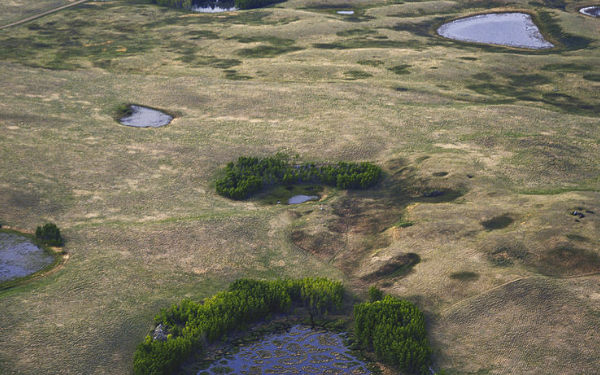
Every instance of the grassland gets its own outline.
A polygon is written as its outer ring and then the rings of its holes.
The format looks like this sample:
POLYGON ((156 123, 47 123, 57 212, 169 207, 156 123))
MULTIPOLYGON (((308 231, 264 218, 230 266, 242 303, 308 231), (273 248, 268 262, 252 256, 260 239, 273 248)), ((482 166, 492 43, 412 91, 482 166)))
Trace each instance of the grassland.
MULTIPOLYGON (((550 367, 553 373, 589 373, 598 367, 600 311, 600 261, 600 146, 598 81, 590 78, 600 74, 599 20, 576 14, 577 3, 569 2, 565 10, 541 4, 497 2, 427 1, 420 2, 292 0, 267 9, 223 14, 195 14, 124 1, 91 2, 0 32, 0 223, 31 230, 47 220, 59 224, 70 259, 57 273, 0 293, 0 373, 5 374, 126 374, 131 371, 133 349, 152 327, 152 317, 159 309, 186 297, 197 299, 210 296, 238 277, 328 276, 346 282, 357 294, 373 283, 394 295, 412 300, 427 313, 436 369, 446 368, 455 373, 534 374, 550 367), (242 155, 267 156, 282 151, 309 161, 373 161, 384 167, 387 178, 374 190, 348 193, 329 189, 324 200, 295 207, 265 204, 265 197, 239 203, 217 196, 213 185, 224 165, 242 155), (589 47, 565 46, 545 53, 456 42, 437 37, 432 30, 444 20, 493 9, 549 12, 562 30, 549 27, 554 42, 569 34, 589 39, 589 47), (155 129, 129 128, 114 122, 114 110, 126 102, 166 109, 177 116, 171 126, 155 129), (403 269, 406 254, 416 254, 421 261, 403 269), (354 16, 338 15, 335 10, 354 8, 354 16), (571 215, 574 210, 585 212, 584 219, 571 215)), ((27 4, 2 12, 2 22, 23 18, 27 4)))

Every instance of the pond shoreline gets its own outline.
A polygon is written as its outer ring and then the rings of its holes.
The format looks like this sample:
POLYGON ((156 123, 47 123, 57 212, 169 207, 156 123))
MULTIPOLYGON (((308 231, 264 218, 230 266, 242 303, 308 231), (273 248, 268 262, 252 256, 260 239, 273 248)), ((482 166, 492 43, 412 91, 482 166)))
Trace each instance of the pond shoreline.
POLYGON ((54 247, 41 244, 35 238, 34 231, 29 230, 7 225, 3 225, 0 229, 0 233, 11 233, 26 237, 32 240, 32 242, 46 253, 51 255, 54 259, 50 264, 37 271, 25 276, 20 277, 2 282, 0 282, 0 291, 6 290, 15 287, 26 284, 52 274, 58 271, 64 267, 70 258, 70 255, 60 247, 54 247))

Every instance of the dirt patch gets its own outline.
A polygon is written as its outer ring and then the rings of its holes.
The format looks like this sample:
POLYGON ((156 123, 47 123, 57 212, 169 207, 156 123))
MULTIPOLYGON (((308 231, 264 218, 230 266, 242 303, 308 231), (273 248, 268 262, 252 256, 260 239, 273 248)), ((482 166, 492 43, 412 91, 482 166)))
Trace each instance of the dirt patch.
POLYGON ((542 274, 550 276, 564 276, 581 275, 600 272, 600 257, 597 252, 590 250, 579 248, 569 245, 563 245, 549 250, 542 254, 541 258, 536 265, 536 269, 542 274))

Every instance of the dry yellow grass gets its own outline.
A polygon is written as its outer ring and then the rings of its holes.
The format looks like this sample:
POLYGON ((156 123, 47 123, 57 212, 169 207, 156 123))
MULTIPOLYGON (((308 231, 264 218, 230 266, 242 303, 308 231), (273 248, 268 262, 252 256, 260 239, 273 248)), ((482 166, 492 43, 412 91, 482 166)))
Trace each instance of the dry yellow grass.
MULTIPOLYGON (((597 83, 583 77, 600 71, 598 52, 594 48, 548 53, 525 53, 450 42, 431 35, 437 17, 453 17, 482 10, 487 4, 441 1, 398 4, 362 1, 351 19, 313 1, 293 0, 269 9, 216 15, 199 15, 122 1, 94 2, 0 33, 0 222, 31 229, 47 220, 59 224, 71 259, 59 272, 0 294, 3 322, 0 328, 0 373, 128 374, 134 348, 152 326, 152 317, 159 309, 186 297, 197 299, 211 295, 239 276, 274 277, 328 276, 345 281, 358 294, 373 282, 392 294, 411 299, 427 312, 437 367, 463 373, 489 369, 491 374, 535 373, 544 362, 558 373, 589 373, 599 362, 592 354, 600 351, 593 329, 599 326, 600 292, 597 276, 561 279, 595 270, 600 240, 598 116, 584 106, 598 107, 597 83), (387 176, 379 188, 363 192, 330 192, 326 200, 297 207, 263 205, 258 199, 238 203, 216 196, 213 184, 223 165, 241 155, 267 156, 281 150, 308 160, 369 160, 384 166, 387 176), (112 119, 115 106, 134 102, 175 112, 174 123, 158 130, 123 127, 112 119), (364 279, 387 262, 408 253, 418 254, 421 261, 408 272, 364 279), (552 92, 571 96, 564 105, 550 100, 552 92), (440 198, 424 198, 422 194, 436 190, 447 192, 440 198), (572 210, 595 211, 576 222, 572 210), (461 272, 473 272, 477 277, 460 279, 461 272)), ((598 21, 552 9, 565 31, 597 40, 598 21)))

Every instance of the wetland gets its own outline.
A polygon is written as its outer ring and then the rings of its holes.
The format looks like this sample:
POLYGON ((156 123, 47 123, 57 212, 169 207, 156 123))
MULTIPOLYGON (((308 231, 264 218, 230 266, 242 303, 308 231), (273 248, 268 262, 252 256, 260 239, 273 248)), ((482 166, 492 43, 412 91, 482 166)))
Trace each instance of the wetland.
POLYGON ((30 238, 14 233, 0 232, 0 283, 14 280, 18 278, 27 276, 39 271, 49 266, 53 263, 55 258, 33 242, 30 238))
POLYGON ((554 48, 553 44, 544 39, 537 26, 534 24, 530 15, 523 13, 492 13, 472 16, 455 20, 445 24, 437 29, 438 34, 444 37, 461 41, 482 43, 499 45, 531 49, 543 49, 554 48))

